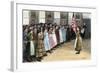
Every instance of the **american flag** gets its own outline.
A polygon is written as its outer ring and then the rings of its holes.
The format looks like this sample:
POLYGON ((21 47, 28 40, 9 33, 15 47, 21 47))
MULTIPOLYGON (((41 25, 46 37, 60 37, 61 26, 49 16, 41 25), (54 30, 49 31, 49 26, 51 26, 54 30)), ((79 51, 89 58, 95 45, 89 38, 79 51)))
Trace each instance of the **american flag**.
POLYGON ((71 26, 74 32, 76 32, 77 24, 76 23, 76 19, 74 15, 74 12, 72 18, 71 26))

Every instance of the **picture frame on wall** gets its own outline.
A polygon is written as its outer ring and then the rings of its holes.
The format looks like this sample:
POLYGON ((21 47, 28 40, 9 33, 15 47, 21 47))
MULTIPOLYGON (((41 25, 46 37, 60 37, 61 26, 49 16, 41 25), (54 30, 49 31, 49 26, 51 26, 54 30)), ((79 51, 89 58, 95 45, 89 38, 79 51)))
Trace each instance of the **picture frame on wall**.
POLYGON ((12 44, 11 49, 11 70, 14 71, 19 71, 36 70, 40 70, 61 68, 76 67, 91 66, 95 66, 97 63, 96 51, 97 49, 94 44, 95 40, 93 39, 95 39, 94 35, 95 35, 93 26, 94 27, 96 24, 96 8, 94 7, 83 7, 59 5, 52 5, 40 4, 36 4, 28 2, 17 2, 13 1, 15 2, 11 2, 11 31, 12 29, 11 36, 12 37, 11 44, 12 44))

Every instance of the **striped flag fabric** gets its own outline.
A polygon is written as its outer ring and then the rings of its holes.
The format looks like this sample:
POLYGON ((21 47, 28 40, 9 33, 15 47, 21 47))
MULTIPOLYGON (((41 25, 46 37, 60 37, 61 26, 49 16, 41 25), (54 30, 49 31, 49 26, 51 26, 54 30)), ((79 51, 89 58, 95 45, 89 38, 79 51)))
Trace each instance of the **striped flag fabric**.
POLYGON ((72 18, 71 26, 74 32, 76 32, 77 24, 76 23, 76 19, 74 15, 74 12, 72 18))

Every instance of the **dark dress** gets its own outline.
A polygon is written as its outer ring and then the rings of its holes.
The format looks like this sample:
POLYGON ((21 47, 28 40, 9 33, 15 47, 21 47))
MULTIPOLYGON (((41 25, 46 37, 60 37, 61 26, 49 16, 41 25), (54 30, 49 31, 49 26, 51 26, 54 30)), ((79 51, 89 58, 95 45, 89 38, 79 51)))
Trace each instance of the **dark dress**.
POLYGON ((59 29, 56 29, 55 32, 57 40, 57 44, 59 44, 60 40, 59 29))
POLYGON ((23 31, 23 61, 25 61, 27 57, 26 51, 27 39, 27 32, 23 31))
POLYGON ((26 36, 27 42, 25 46, 26 48, 24 52, 25 54, 24 53, 25 60, 30 61, 30 39, 29 32, 26 36))
POLYGON ((71 29, 71 38, 72 40, 75 39, 76 35, 72 28, 71 29))
POLYGON ((67 36, 66 37, 67 41, 70 41, 71 39, 71 32, 69 27, 68 27, 66 32, 67 36))
POLYGON ((41 31, 38 35, 38 43, 37 41, 38 45, 36 51, 36 57, 42 57, 44 54, 44 44, 43 39, 44 37, 42 32, 41 31))

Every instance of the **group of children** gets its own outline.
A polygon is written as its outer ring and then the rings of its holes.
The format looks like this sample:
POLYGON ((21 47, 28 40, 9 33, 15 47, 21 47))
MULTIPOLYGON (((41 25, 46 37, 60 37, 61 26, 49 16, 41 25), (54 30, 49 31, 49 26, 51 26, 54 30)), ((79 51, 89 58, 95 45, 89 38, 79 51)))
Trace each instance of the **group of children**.
POLYGON ((45 55, 46 57, 48 52, 51 53, 54 48, 63 43, 67 41, 68 37, 67 38, 68 33, 67 30, 67 26, 65 25, 57 25, 56 23, 52 24, 51 23, 47 24, 48 23, 42 24, 44 23, 38 23, 40 24, 35 24, 27 25, 23 26, 23 61, 41 61, 45 55))
MULTIPOLYGON (((62 46, 60 45, 70 40, 71 37, 73 37, 73 34, 70 33, 72 33, 68 26, 66 25, 57 25, 55 22, 54 24, 48 23, 39 23, 39 24, 23 25, 23 61, 25 62, 29 61, 27 62, 36 61, 41 61, 45 55, 46 57, 47 55, 47 53, 52 53, 52 49, 53 50, 57 47, 62 46)), ((81 50, 80 51, 81 47, 79 44, 81 43, 79 41, 81 37, 80 38, 79 30, 77 30, 76 34, 75 32, 76 36, 76 38, 75 45, 76 43, 75 48, 75 50, 78 51, 76 54, 79 54, 81 50)))

